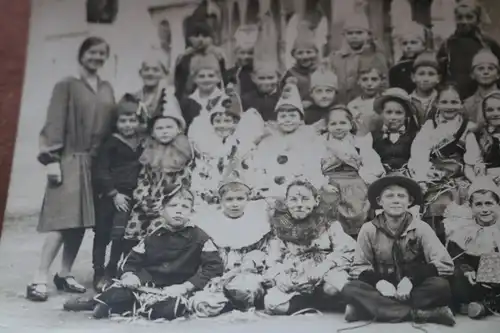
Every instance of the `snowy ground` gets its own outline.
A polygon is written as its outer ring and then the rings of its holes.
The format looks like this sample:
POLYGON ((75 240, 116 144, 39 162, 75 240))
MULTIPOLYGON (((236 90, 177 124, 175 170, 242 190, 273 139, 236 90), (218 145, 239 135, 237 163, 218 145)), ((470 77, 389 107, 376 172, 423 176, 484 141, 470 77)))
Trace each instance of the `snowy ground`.
MULTIPOLYGON (((334 332, 338 329, 357 325, 346 324, 340 314, 311 315, 291 317, 275 317, 265 318, 244 314, 208 319, 196 319, 166 323, 158 323, 142 322, 128 323, 121 321, 104 320, 98 321, 89 318, 89 313, 70 313, 62 310, 62 305, 67 298, 68 294, 58 293, 52 285, 51 296, 47 303, 32 303, 24 299, 26 283, 29 283, 42 245, 43 237, 35 232, 36 216, 14 219, 10 218, 6 222, 0 245, 0 332, 88 332, 103 333, 119 331, 125 333, 146 329, 151 333, 168 331, 170 333, 197 332, 260 332, 273 333, 334 332)), ((428 332, 475 332, 487 333, 500 332, 500 318, 490 318, 486 320, 474 321, 458 316, 456 328, 449 328, 430 324, 423 326, 428 332)), ((74 271, 76 278, 90 288, 91 284, 91 256, 90 256, 92 233, 88 231, 74 271)), ((399 332, 418 332, 410 323, 402 324, 372 324, 352 331, 363 333, 371 333, 392 330, 399 332)), ((59 258, 53 270, 57 271, 59 258)))

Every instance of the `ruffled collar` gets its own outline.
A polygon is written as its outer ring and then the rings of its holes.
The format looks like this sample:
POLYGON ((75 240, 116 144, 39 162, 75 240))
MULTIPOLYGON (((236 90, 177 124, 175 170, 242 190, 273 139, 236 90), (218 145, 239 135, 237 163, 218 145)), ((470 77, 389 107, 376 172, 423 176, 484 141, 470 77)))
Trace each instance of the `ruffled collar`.
POLYGON ((500 248, 500 223, 498 222, 490 226, 482 226, 478 224, 472 216, 472 212, 468 206, 458 206, 452 202, 445 213, 445 219, 443 222, 445 228, 447 241, 451 241, 457 244, 467 254, 475 256, 479 256, 483 254, 494 252, 496 247, 500 248))
POLYGON ((189 98, 195 101, 202 106, 202 109, 205 110, 209 101, 217 97, 222 95, 222 91, 220 88, 216 87, 215 88, 212 92, 208 97, 201 97, 200 92, 198 88, 191 94, 190 93, 189 98))

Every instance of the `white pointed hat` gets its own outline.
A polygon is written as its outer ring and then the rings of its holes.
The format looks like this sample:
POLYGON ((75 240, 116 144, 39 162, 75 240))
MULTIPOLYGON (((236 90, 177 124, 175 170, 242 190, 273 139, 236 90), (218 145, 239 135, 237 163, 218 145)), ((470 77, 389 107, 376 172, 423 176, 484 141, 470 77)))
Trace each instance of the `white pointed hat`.
POLYGON ((166 89, 164 87, 161 92, 160 102, 158 106, 159 110, 159 117, 167 118, 171 118, 177 121, 182 132, 186 129, 186 122, 182 114, 181 109, 179 103, 177 99, 174 95, 170 94, 167 95, 166 89))
POLYGON ((311 82, 310 87, 311 91, 314 87, 321 86, 326 86, 331 87, 335 89, 338 89, 338 79, 334 72, 326 68, 318 68, 311 76, 311 82))
POLYGON ((228 165, 225 167, 223 175, 218 187, 219 196, 224 187, 230 184, 240 184, 246 187, 251 192, 251 187, 247 183, 244 178, 242 174, 241 165, 241 160, 235 156, 235 152, 231 155, 228 165))
POLYGON ((240 118, 243 111, 242 103, 240 97, 233 87, 228 86, 225 92, 221 95, 216 97, 208 102, 207 106, 207 110, 211 114, 218 112, 219 113, 228 113, 236 117, 240 118))
POLYGON ((294 77, 290 77, 286 79, 286 83, 282 91, 280 98, 277 103, 275 109, 276 113, 282 107, 286 105, 295 107, 304 116, 304 108, 302 102, 297 85, 297 79, 294 77))

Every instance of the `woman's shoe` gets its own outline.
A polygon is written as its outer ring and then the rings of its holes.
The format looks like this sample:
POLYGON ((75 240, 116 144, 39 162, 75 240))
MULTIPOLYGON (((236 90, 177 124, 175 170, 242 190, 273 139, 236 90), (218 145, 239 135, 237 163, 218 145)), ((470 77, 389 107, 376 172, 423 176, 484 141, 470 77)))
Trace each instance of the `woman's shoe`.
POLYGON ((72 293, 84 293, 86 292, 86 288, 77 282, 73 276, 61 277, 57 274, 54 277, 53 281, 57 289, 58 290, 67 292, 72 293))
POLYGON ((32 301, 38 302, 42 302, 47 301, 48 297, 48 293, 45 291, 43 292, 37 289, 37 287, 43 285, 47 286, 46 285, 45 283, 33 283, 27 286, 26 298, 32 301))

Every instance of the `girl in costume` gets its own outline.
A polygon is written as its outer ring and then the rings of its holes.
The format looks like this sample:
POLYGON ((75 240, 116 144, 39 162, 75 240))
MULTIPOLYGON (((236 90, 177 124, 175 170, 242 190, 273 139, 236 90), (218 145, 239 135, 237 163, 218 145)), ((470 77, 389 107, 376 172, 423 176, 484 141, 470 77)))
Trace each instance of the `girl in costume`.
POLYGON ((264 122, 258 112, 254 109, 250 109, 243 113, 239 97, 235 91, 229 89, 228 94, 217 97, 209 102, 207 108, 210 123, 208 128, 204 115, 195 118, 188 132, 188 136, 195 150, 195 167, 192 174, 193 191, 206 202, 210 202, 217 197, 216 191, 223 172, 231 159, 236 158, 246 165, 245 160, 256 146, 256 142, 264 133, 264 122))
POLYGON ((453 85, 448 84, 439 93, 436 104, 436 110, 431 112, 432 118, 426 121, 412 144, 411 155, 408 166, 413 178, 423 187, 425 194, 425 202, 427 207, 423 217, 434 229, 442 241, 444 241, 442 222, 444 210, 449 203, 455 200, 459 202, 463 200, 470 180, 475 177, 465 167, 464 155, 478 149, 476 139, 472 132, 475 128, 474 124, 470 123, 467 118, 463 116, 463 105, 457 90, 453 85))
POLYGON ((137 186, 133 193, 133 202, 130 217, 127 224, 124 237, 128 242, 131 247, 158 226, 148 223, 152 219, 158 216, 163 198, 182 183, 189 183, 190 172, 189 165, 193 157, 192 149, 184 133, 186 124, 181 114, 177 101, 173 96, 167 99, 163 90, 161 108, 150 121, 149 126, 150 137, 146 139, 143 152, 139 160, 142 166, 139 177, 137 186))
MULTIPOLYGON (((458 311, 467 313, 472 318, 479 318, 491 313, 500 311, 500 288, 497 284, 477 282, 477 274, 481 256, 499 251, 500 243, 500 193, 499 188, 486 177, 481 177, 476 179, 470 187, 468 193, 468 205, 460 206, 451 204, 446 211, 446 217, 443 222, 446 232, 447 247, 450 254, 454 259, 455 268, 452 289, 454 297, 454 305, 458 311)), ((500 272, 495 272, 497 277, 500 272)))
POLYGON ((322 173, 329 179, 329 194, 325 197, 337 214, 337 218, 342 224, 346 233, 355 238, 362 224, 366 221, 370 205, 367 199, 367 186, 385 173, 379 157, 371 147, 363 144, 363 140, 355 136, 356 126, 351 113, 346 107, 336 106, 329 113, 326 120, 327 126, 327 133, 323 135, 324 143, 327 152, 321 162, 322 173))
POLYGON ((330 208, 322 200, 319 192, 310 182, 297 179, 291 182, 286 189, 285 197, 277 200, 271 213, 271 225, 274 235, 269 244, 266 262, 269 267, 264 275, 266 283, 272 285, 264 298, 265 308, 269 313, 278 315, 291 314, 309 307, 318 307, 322 297, 332 297, 338 295, 348 280, 348 268, 352 262, 356 241, 344 232, 342 226, 339 222, 329 219, 326 211, 330 208))

